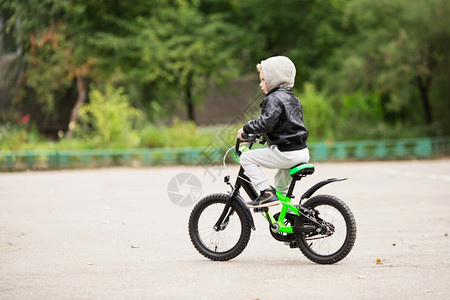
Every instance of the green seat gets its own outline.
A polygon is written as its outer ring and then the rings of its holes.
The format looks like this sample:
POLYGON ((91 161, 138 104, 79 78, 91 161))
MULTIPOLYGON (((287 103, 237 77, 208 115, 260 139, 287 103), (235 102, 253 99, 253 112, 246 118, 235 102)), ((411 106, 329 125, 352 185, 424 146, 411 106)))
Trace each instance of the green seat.
POLYGON ((290 168, 290 175, 295 178, 298 179, 305 176, 313 174, 315 170, 315 168, 313 164, 306 163, 302 163, 290 168))

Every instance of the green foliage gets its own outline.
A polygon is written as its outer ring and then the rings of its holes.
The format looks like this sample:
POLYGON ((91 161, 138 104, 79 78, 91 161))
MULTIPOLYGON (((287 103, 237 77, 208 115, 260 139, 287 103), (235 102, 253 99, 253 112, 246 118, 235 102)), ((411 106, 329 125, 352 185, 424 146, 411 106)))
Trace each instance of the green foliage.
POLYGON ((141 141, 140 146, 147 148, 163 148, 168 147, 172 148, 189 147, 203 147, 207 146, 216 140, 218 137, 214 136, 218 133, 214 129, 202 128, 197 127, 193 121, 183 121, 175 119, 172 126, 164 126, 146 125, 140 132, 141 141))
POLYGON ((26 124, 20 122, 16 124, 11 123, 7 123, 3 125, 0 125, 0 151, 11 151, 22 150, 28 145, 32 144, 33 145, 40 141, 40 137, 38 132, 35 126, 31 126, 31 127, 26 124))
POLYGON ((116 82, 120 82, 135 92, 141 99, 141 103, 152 110, 153 115, 159 113, 153 108, 172 108, 178 103, 193 105, 200 101, 210 80, 223 84, 229 79, 234 78, 240 73, 237 67, 236 54, 240 51, 239 42, 242 36, 241 30, 235 26, 226 23, 220 15, 214 15, 206 16, 199 12, 194 4, 180 2, 180 5, 157 8, 151 18, 139 17, 121 23, 122 31, 116 32, 100 32, 93 36, 92 42, 102 58, 101 63, 102 70, 116 82))
MULTIPOLYGON (((383 96, 383 110, 386 117, 394 117, 387 121, 398 123, 405 115, 411 126, 424 124, 431 125, 435 120, 434 116, 437 112, 433 107, 438 107, 443 102, 449 102, 442 96, 436 99, 430 99, 434 94, 443 94, 435 91, 448 90, 448 50, 450 46, 450 22, 447 16, 450 12, 450 6, 447 0, 419 0, 415 1, 399 0, 394 1, 388 0, 375 1, 367 0, 353 0, 347 7, 347 22, 355 27, 356 33, 348 36, 344 45, 336 50, 327 67, 322 69, 320 75, 323 79, 328 90, 334 95, 341 95, 359 90, 383 96)), ((450 113, 447 106, 446 118, 450 117, 450 113)))
POLYGON ((68 96, 77 76, 87 77, 95 60, 88 51, 85 41, 88 34, 84 17, 84 6, 76 1, 68 1, 50 0, 46 1, 32 0, 4 0, 4 8, 12 12, 12 16, 8 22, 7 29, 15 28, 15 36, 21 51, 17 58, 16 68, 12 68, 8 78, 14 86, 19 82, 18 88, 14 90, 17 109, 25 111, 35 111, 33 119, 42 125, 55 120, 69 101, 68 96))
POLYGON ((60 90, 67 89, 71 86, 73 75, 70 71, 72 47, 71 42, 66 40, 64 36, 61 32, 55 31, 55 28, 49 28, 47 31, 43 32, 41 37, 32 39, 32 50, 27 60, 29 66, 24 74, 22 88, 25 90, 33 90, 35 96, 36 102, 40 104, 47 114, 54 113, 55 101, 55 92, 60 90))
POLYGON ((80 124, 75 128, 75 135, 81 138, 93 140, 98 147, 127 148, 131 148, 136 147, 139 143, 139 137, 136 130, 137 125, 142 121, 142 117, 141 112, 130 106, 128 97, 124 94, 122 89, 117 90, 108 85, 103 92, 99 90, 95 89, 90 92, 90 103, 82 106, 79 113, 80 124))
MULTIPOLYGON (((205 89, 211 81, 224 85, 240 73, 253 72, 256 63, 272 55, 288 55, 297 66, 297 94, 303 103, 306 123, 311 132, 311 140, 334 139, 384 138, 417 135, 448 135, 450 131, 449 83, 450 5, 447 0, 325 0, 319 1, 303 0, 195 1, 135 0, 131 6, 127 1, 92 0, 3 0, 0 10, 12 16, 5 31, 12 31, 20 48, 15 72, 5 72, 15 87, 16 106, 1 115, 10 122, 17 116, 31 113, 35 125, 41 130, 66 130, 71 110, 78 93, 76 79, 81 77, 85 83, 94 89, 90 103, 81 110, 82 114, 76 137, 71 140, 64 138, 50 147, 170 147, 201 145, 217 138, 213 131, 179 121, 168 127, 153 125, 167 122, 175 108, 185 107, 191 118, 195 118, 194 109, 205 97, 205 89), (99 92, 98 88, 108 84, 123 89, 99 92), (115 114, 123 108, 125 115, 115 114), (144 126, 143 119, 153 123, 144 126), (97 101, 106 107, 95 106, 97 101)), ((3 127, 3 147, 49 147, 48 142, 29 142, 30 129, 3 127)), ((232 144, 233 133, 223 138, 232 144)))
POLYGON ((0 151, 15 150, 19 150, 22 144, 26 143, 27 137, 27 133, 25 128, 17 126, 12 126, 8 122, 8 124, 0 126, 0 151))
MULTIPOLYGON (((324 64, 325 60, 333 51, 337 47, 343 44, 345 36, 351 29, 344 27, 341 21, 345 5, 349 0, 322 0, 318 1, 302 0, 251 0, 247 1, 231 1, 229 10, 232 20, 248 31, 246 38, 250 40, 246 49, 249 53, 247 63, 244 67, 254 70, 254 66, 263 59, 275 55, 285 55, 291 58, 297 67, 297 80, 309 81, 314 70, 324 64)), ((207 0, 203 6, 210 11, 223 11, 221 1, 207 0)))
POLYGON ((347 140, 351 139, 355 140, 374 139, 384 139, 392 135, 387 132, 390 129, 383 125, 383 117, 380 97, 374 94, 365 94, 361 92, 356 92, 356 93, 344 95, 340 103, 340 106, 336 112, 339 117, 334 119, 335 136, 337 140, 347 140))
POLYGON ((318 92, 314 84, 308 82, 304 84, 302 93, 298 94, 298 97, 302 103, 305 123, 310 133, 309 141, 315 141, 323 139, 332 138, 334 130, 332 126, 330 126, 333 120, 334 116, 331 106, 329 102, 329 97, 323 92, 318 92))
POLYGON ((352 140, 385 139, 426 136, 426 126, 416 126, 412 128, 406 124, 399 122, 391 124, 384 121, 383 100, 381 96, 376 94, 370 94, 360 91, 349 94, 345 94, 336 100, 331 97, 326 93, 317 91, 315 85, 311 83, 305 83, 304 87, 302 92, 298 94, 303 106, 304 117, 306 125, 310 133, 309 141, 313 142, 327 140, 334 140, 341 141, 352 140))

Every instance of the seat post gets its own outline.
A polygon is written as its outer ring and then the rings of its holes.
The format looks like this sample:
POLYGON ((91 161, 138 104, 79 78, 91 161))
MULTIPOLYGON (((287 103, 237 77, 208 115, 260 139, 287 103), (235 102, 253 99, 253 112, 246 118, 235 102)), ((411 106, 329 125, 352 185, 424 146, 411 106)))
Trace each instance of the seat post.
MULTIPOLYGON (((290 198, 294 198, 293 192, 294 190, 295 185, 297 180, 294 178, 292 178, 288 191, 286 196, 290 198)), ((299 181, 302 178, 298 178, 299 181)))

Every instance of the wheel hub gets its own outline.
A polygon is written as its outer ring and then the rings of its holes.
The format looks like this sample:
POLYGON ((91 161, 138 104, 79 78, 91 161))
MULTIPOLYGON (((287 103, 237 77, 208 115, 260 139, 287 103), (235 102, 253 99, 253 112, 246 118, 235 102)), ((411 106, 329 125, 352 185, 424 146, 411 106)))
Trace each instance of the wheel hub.
POLYGON ((334 225, 328 222, 323 221, 322 224, 321 229, 322 229, 320 233, 321 234, 328 236, 334 235, 335 229, 334 225))

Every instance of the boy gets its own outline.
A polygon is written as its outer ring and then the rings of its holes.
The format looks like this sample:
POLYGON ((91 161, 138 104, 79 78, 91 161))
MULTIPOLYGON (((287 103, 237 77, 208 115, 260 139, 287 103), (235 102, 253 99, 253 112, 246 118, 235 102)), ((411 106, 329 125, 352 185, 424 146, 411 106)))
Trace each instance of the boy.
POLYGON ((279 191, 286 194, 290 180, 289 168, 301 163, 307 163, 309 159, 309 152, 306 143, 309 134, 304 123, 301 103, 291 90, 294 85, 296 70, 294 65, 289 58, 282 56, 275 56, 262 61, 257 66, 261 82, 260 87, 266 97, 261 103, 261 116, 246 123, 237 133, 237 137, 243 141, 242 133, 264 135, 268 144, 268 148, 254 150, 243 153, 240 158, 241 164, 253 184, 262 194, 253 201, 248 202, 247 206, 251 208, 267 207, 279 204, 275 189, 270 186, 260 167, 273 168, 279 169, 275 176, 275 185, 279 191))

